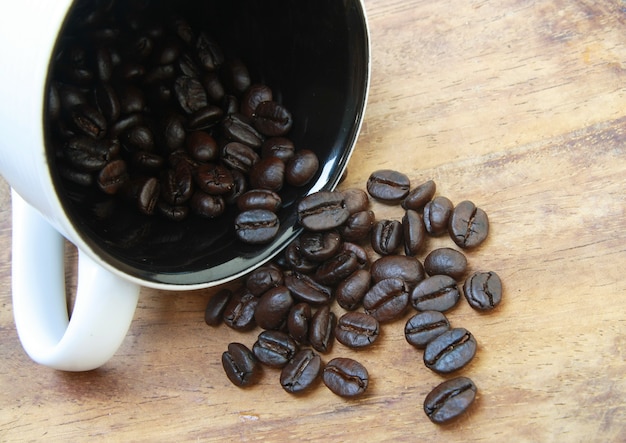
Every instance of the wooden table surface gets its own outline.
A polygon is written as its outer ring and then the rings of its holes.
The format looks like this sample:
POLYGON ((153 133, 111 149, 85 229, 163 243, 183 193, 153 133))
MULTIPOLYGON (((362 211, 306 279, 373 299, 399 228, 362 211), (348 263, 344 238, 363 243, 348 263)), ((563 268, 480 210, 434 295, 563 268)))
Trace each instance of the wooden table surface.
MULTIPOLYGON (((63 373, 36 365, 23 353, 14 328, 10 295, 10 196, 5 181, 0 186, 0 441, 123 441, 256 440, 405 441, 626 442, 626 114, 626 2, 615 0, 522 0, 447 2, 408 0, 366 0, 372 41, 372 79, 366 118, 343 187, 362 187, 373 169, 392 168, 406 172, 414 184, 434 178, 438 193, 458 202, 469 198, 489 214, 492 229, 486 243, 467 254, 471 270, 495 270, 502 278, 505 290, 502 304, 493 312, 480 315, 463 301, 448 315, 453 325, 470 329, 480 345, 475 360, 460 372, 476 381, 480 393, 470 412, 448 427, 431 424, 421 409, 424 396, 444 378, 424 367, 420 352, 407 345, 402 333, 406 317, 384 327, 381 338, 370 351, 354 352, 337 343, 324 360, 337 356, 355 357, 369 369, 372 385, 359 400, 340 399, 322 385, 303 396, 291 396, 280 388, 277 370, 265 370, 260 384, 245 390, 233 386, 224 375, 219 358, 230 341, 252 345, 257 334, 209 327, 203 321, 204 306, 215 290, 174 293, 143 289, 131 329, 117 355, 100 369, 85 373, 63 373)), ((371 203, 378 218, 401 218, 398 208, 371 203)), ((452 245, 449 237, 430 241, 427 248, 452 245)))

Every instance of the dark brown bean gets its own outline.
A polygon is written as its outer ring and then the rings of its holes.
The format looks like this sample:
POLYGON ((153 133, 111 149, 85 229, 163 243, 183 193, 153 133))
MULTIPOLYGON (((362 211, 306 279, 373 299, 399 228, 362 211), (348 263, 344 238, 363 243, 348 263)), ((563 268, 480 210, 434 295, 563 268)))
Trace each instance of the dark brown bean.
POLYGON ((448 231, 453 241, 461 248, 474 248, 481 244, 487 237, 489 230, 489 223, 487 215, 481 208, 476 207, 474 203, 470 201, 463 201, 455 207, 449 219, 448 231))
POLYGON ((429 342, 450 329, 450 323, 443 313, 436 311, 423 311, 411 317, 406 323, 404 331, 405 337, 408 343, 419 349, 424 349, 429 342))
POLYGON ((270 367, 277 368, 282 368, 293 358, 298 350, 298 346, 292 337, 281 331, 264 331, 259 334, 257 341, 254 344, 252 350, 257 359, 262 363, 270 367))
POLYGON ((363 305, 365 312, 371 315, 380 322, 389 322, 401 316, 408 305, 409 299, 409 292, 403 280, 396 278, 389 278, 376 283, 365 295, 363 299, 363 305))
POLYGON ((472 360, 475 355, 477 347, 476 340, 470 332, 463 328, 455 328, 447 331, 437 337, 428 343, 424 351, 423 358, 425 365, 430 369, 438 373, 443 374, 451 373, 464 367, 472 360))
POLYGON ((304 198, 298 203, 297 210, 299 222, 306 228, 312 231, 323 231, 336 228, 344 223, 349 218, 349 213, 344 204, 343 196, 340 192, 320 191, 309 195, 304 198))
POLYGON ((463 287, 465 297, 472 308, 481 311, 489 311, 495 308, 501 302, 502 292, 502 284, 498 275, 494 272, 476 272, 466 279, 463 287))
POLYGON ((335 289, 335 297, 339 306, 350 311, 354 310, 360 306, 364 297, 366 292, 370 289, 371 280, 371 276, 369 271, 365 269, 359 269, 344 280, 339 283, 335 289))
POLYGON ((292 296, 288 288, 284 286, 279 286, 271 288, 261 295, 254 313, 256 325, 267 330, 280 329, 286 325, 287 317, 290 310, 294 303, 292 296))
POLYGON ((408 195, 410 188, 410 180, 406 175, 397 171, 384 169, 372 172, 369 177, 366 185, 368 193, 373 197, 385 203, 397 203, 403 199, 408 195))
POLYGON ((362 312, 348 312, 339 318, 335 331, 335 338, 342 344, 351 348, 361 348, 368 347, 376 341, 380 333, 379 321, 374 317, 362 312))
POLYGON ((259 378, 260 369, 257 361, 253 353, 244 345, 240 343, 230 343, 228 346, 228 351, 222 354, 222 364, 227 376, 232 383, 240 387, 245 387, 254 384, 259 378))
POLYGON ((325 385, 334 393, 339 396, 351 398, 362 395, 367 389, 369 380, 369 374, 363 365, 352 359, 339 357, 331 360, 324 368, 322 377, 325 385))
POLYGON ((230 289, 224 288, 212 295, 207 304, 205 310, 205 316, 204 316, 206 324, 212 326, 217 326, 221 324, 223 320, 223 315, 226 309, 226 308, 232 297, 232 292, 230 289))
POLYGON ((374 225, 371 231, 371 244, 374 251, 381 255, 386 255, 393 254, 399 247, 402 243, 403 239, 403 231, 401 223, 396 220, 379 220, 374 225))
POLYGON ((288 133, 292 126, 293 122, 293 118, 290 112, 282 105, 274 101, 266 101, 258 104, 254 113, 253 120, 256 128, 264 135, 273 137, 282 136, 288 133))
POLYGON ((459 281, 464 275, 467 269, 467 260, 464 254, 452 248, 439 248, 431 251, 424 259, 424 270, 430 275, 447 275, 459 281))
POLYGON ((432 310, 444 312, 450 309, 456 305, 460 297, 459 289, 456 282, 452 277, 445 275, 433 275, 423 280, 416 285, 411 294, 411 302, 413 307, 420 311, 432 310))
POLYGON ((332 347, 334 338, 334 332, 336 324, 336 317, 328 305, 324 305, 317 310, 311 319, 309 329, 309 343, 315 350, 322 353, 326 353, 330 351, 332 347))
POLYGON ((272 241, 275 237, 280 227, 280 223, 276 214, 270 211, 259 209, 255 209, 240 213, 235 220, 235 231, 238 238, 245 243, 254 244, 263 244, 272 241))
POLYGON ((418 254, 426 243, 426 231, 422 217, 418 212, 408 209, 405 213, 402 222, 405 254, 409 256, 414 256, 418 254))
POLYGON ((320 356, 310 349, 304 349, 299 351, 281 371, 280 380, 281 385, 285 391, 296 394, 304 391, 311 387, 318 379, 321 369, 322 364, 320 356))
POLYGON ((455 419, 467 411, 476 398, 477 389, 473 381, 466 377, 458 377, 444 381, 437 386, 425 397, 423 408, 427 416, 433 423, 440 424, 445 424, 455 419))
POLYGON ((448 222, 454 206, 452 202, 447 197, 439 196, 428 202, 424 207, 424 212, 423 219, 426 231, 432 236, 439 236, 446 232, 448 228, 448 222))
POLYGON ((402 202, 402 207, 406 210, 422 211, 424 207, 433 197, 436 191, 436 185, 433 180, 429 180, 412 189, 402 202))

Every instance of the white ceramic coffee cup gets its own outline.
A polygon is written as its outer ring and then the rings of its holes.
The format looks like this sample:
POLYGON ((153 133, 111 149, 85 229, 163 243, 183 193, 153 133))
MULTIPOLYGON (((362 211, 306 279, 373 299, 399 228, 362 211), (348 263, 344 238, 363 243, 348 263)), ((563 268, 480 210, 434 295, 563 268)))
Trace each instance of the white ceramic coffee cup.
MULTIPOLYGON (((58 38, 74 2, 70 0, 41 1, 25 0, 14 3, 0 18, 0 59, 3 65, 0 83, 0 173, 11 186, 13 227, 12 264, 13 311, 19 338, 27 354, 36 362, 59 370, 80 371, 98 368, 112 357, 122 342, 130 326, 142 286, 176 291, 201 289, 223 283, 243 275, 278 254, 298 233, 293 209, 285 212, 280 234, 274 242, 256 250, 237 251, 218 263, 216 256, 206 260, 206 269, 198 269, 201 257, 196 259, 193 270, 170 265, 156 271, 148 265, 137 265, 137 257, 129 264, 107 249, 103 242, 95 239, 69 211, 51 167, 46 146, 45 110, 51 59, 58 38), (64 267, 64 238, 78 248, 78 287, 71 319, 68 319, 64 267)), ((369 84, 369 38, 363 5, 357 0, 345 2, 346 45, 349 56, 345 66, 347 82, 340 95, 342 101, 332 108, 338 123, 327 137, 317 141, 324 152, 320 176, 305 192, 335 188, 353 150, 363 117, 369 84)), ((330 113, 319 100, 321 91, 327 94, 332 87, 325 84, 308 89, 290 85, 300 96, 297 103, 308 100, 321 120, 330 113)), ((302 141, 315 133, 314 115, 308 128, 301 130, 302 141)))

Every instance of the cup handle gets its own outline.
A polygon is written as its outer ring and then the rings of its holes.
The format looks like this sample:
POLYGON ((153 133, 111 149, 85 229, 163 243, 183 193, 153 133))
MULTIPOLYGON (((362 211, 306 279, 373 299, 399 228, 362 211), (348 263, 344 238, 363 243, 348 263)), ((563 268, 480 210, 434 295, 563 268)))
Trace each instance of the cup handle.
POLYGON ((21 198, 16 192, 12 190, 12 294, 14 317, 19 338, 26 353, 36 362, 56 369, 68 371, 86 371, 100 367, 114 355, 127 333, 133 318, 139 296, 140 286, 116 276, 96 263, 85 253, 78 251, 78 284, 71 320, 68 315, 65 282, 63 237, 32 207, 21 198))

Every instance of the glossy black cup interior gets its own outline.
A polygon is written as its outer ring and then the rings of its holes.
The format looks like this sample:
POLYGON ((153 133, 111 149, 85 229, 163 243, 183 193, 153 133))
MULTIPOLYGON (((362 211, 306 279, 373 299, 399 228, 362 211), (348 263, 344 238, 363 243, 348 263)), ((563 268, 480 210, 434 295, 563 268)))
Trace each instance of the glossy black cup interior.
MULTIPOLYGON (((205 30, 218 41, 226 54, 237 54, 249 68, 253 82, 266 84, 272 88, 274 94, 293 114, 294 124, 289 136, 298 148, 307 148, 315 151, 320 159, 320 170, 314 180, 305 188, 282 188, 283 207, 279 214, 281 227, 278 235, 272 243, 260 246, 247 245, 237 240, 234 234, 234 208, 215 221, 191 216, 183 222, 174 222, 157 217, 144 216, 130 210, 115 211, 116 217, 100 217, 103 210, 114 204, 99 193, 72 186, 55 177, 58 187, 58 194, 81 235, 103 259, 127 274, 158 284, 188 285, 217 284, 234 278, 265 262, 278 253, 300 232, 295 211, 296 201, 312 191, 334 189, 344 171, 357 137, 366 102, 369 70, 369 45, 366 21, 361 3, 355 0, 252 0, 190 1, 180 0, 171 3, 197 30, 205 30)), ((72 21, 71 9, 66 22, 72 21)))

